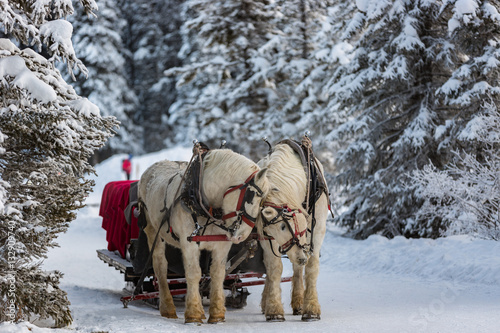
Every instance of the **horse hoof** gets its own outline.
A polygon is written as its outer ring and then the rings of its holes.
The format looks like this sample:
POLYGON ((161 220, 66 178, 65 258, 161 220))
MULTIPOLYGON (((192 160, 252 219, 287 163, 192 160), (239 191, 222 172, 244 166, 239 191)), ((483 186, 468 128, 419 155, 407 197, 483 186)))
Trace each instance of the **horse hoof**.
POLYGON ((222 317, 210 316, 207 322, 207 323, 211 324, 215 324, 225 322, 225 318, 223 315, 222 317))
POLYGON ((315 314, 305 313, 304 315, 303 313, 301 320, 307 322, 316 321, 320 320, 320 316, 319 314, 315 314))
POLYGON ((297 308, 299 309, 293 309, 293 315, 301 315, 302 313, 302 308, 297 308))
POLYGON ((168 313, 161 313, 161 316, 169 319, 178 319, 178 315, 177 317, 176 312, 170 313, 166 312, 168 313))
POLYGON ((284 315, 280 314, 276 314, 274 315, 266 315, 266 321, 271 322, 281 322, 285 321, 285 319, 284 315))
POLYGON ((203 321, 199 318, 185 318, 185 324, 192 325, 201 326, 202 322, 203 321))

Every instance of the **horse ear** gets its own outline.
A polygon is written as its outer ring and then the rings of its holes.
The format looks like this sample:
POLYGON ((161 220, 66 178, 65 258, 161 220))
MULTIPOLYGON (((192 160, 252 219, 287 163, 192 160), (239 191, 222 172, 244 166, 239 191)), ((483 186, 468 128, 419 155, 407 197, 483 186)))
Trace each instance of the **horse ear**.
POLYGON ((264 218, 268 221, 269 221, 274 218, 274 217, 276 214, 276 210, 270 207, 264 207, 266 208, 262 209, 262 214, 264 218))
POLYGON ((261 169, 258 173, 257 173, 255 177, 255 181, 259 181, 264 177, 267 175, 267 171, 268 169, 266 168, 261 169))

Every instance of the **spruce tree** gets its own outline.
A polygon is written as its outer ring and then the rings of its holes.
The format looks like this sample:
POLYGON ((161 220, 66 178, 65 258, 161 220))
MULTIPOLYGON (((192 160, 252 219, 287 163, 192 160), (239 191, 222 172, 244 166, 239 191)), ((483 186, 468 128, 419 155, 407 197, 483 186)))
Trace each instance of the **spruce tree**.
POLYGON ((330 80, 333 70, 339 62, 346 63, 348 59, 345 54, 351 47, 346 43, 338 44, 340 31, 355 6, 350 2, 334 0, 322 1, 294 0, 296 1, 276 1, 277 10, 280 14, 275 20, 280 32, 274 39, 261 48, 261 54, 265 55, 271 65, 265 74, 268 81, 272 82, 276 96, 263 116, 263 120, 252 126, 252 131, 258 131, 267 136, 277 139, 285 137, 298 137, 307 130, 311 132, 316 149, 321 147, 324 128, 322 110, 329 96, 323 92, 322 87, 330 80))
MULTIPOLYGON (((186 14, 187 20, 182 29, 185 44, 183 52, 187 60, 182 68, 175 68, 167 71, 167 75, 177 75, 177 85, 180 97, 170 110, 171 116, 169 122, 174 124, 179 120, 187 130, 180 133, 176 138, 177 142, 188 141, 194 137, 214 144, 223 138, 234 145, 254 139, 255 133, 249 131, 248 124, 260 122, 269 105, 273 93, 269 83, 263 75, 269 65, 266 59, 260 55, 259 49, 276 34, 273 19, 275 12, 268 1, 231 1, 210 2, 200 1, 188 1, 186 5, 186 14)), ((249 153, 253 146, 246 144, 238 147, 241 152, 249 153)))
POLYGON ((174 136, 173 131, 179 131, 171 126, 168 121, 170 107, 177 97, 174 78, 164 76, 164 71, 172 67, 181 66, 181 59, 177 56, 183 44, 180 33, 180 27, 183 23, 181 13, 183 1, 179 0, 119 0, 123 16, 127 21, 126 29, 121 32, 128 54, 126 58, 130 84, 138 99, 133 117, 134 122, 143 128, 143 139, 141 143, 145 151, 150 152, 164 148, 166 144, 172 142, 168 139, 174 136))
MULTIPOLYGON (((21 50, 7 39, 0 39, 0 259, 0 318, 4 321, 28 320, 33 314, 43 318, 52 317, 58 325, 66 325, 72 320, 66 293, 58 287, 62 273, 58 271, 44 271, 41 267, 41 262, 46 256, 48 249, 54 246, 57 235, 66 230, 92 188, 92 181, 85 177, 94 171, 87 161, 94 151, 101 147, 112 134, 112 128, 118 124, 113 118, 101 117, 98 108, 86 99, 77 95, 73 88, 64 81, 54 63, 59 60, 65 61, 71 74, 76 68, 85 73, 86 69, 73 51, 71 40, 72 25, 62 18, 71 14, 73 9, 66 2, 50 3, 37 7, 33 1, 1 1, 0 8, 3 15, 2 27, 5 34, 14 37, 22 44, 33 43, 39 51, 44 44, 48 53, 49 60, 28 48, 21 50)), ((90 12, 96 9, 94 1, 81 1, 86 11, 90 12)))
MULTIPOLYGON (((439 169, 448 164, 452 156, 451 151, 464 144, 457 139, 461 132, 481 109, 481 100, 496 104, 499 90, 498 74, 499 54, 499 5, 497 1, 448 1, 444 2, 399 0, 393 1, 357 1, 358 9, 344 30, 344 38, 353 44, 352 61, 339 67, 325 88, 330 97, 323 114, 328 118, 329 133, 326 137, 331 149, 336 152, 337 192, 347 209, 337 218, 337 222, 347 227, 353 237, 364 238, 376 232, 391 237, 396 235, 438 237, 442 226, 439 219, 424 219, 418 213, 423 201, 415 195, 415 188, 404 186, 409 180, 409 173, 431 162, 439 169)), ((478 149, 473 145, 466 145, 465 150, 478 149)))
POLYGON ((439 220, 442 226, 441 234, 446 235, 467 234, 476 237, 496 240, 500 240, 500 158, 498 151, 500 144, 500 114, 494 105, 485 105, 485 109, 472 120, 460 134, 458 138, 466 146, 484 147, 481 151, 467 152, 463 150, 454 151, 454 157, 451 163, 442 170, 437 169, 433 164, 426 165, 423 169, 414 171, 411 178, 417 195, 424 199, 424 204, 418 212, 418 219, 439 220))

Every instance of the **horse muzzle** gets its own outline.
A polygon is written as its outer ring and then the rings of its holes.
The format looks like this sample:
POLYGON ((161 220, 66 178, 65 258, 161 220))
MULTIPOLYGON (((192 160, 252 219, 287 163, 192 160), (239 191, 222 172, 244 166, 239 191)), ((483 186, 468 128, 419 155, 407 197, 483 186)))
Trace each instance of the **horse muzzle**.
POLYGON ((307 263, 308 259, 303 258, 299 258, 301 259, 298 259, 298 264, 301 266, 303 266, 307 263))
POLYGON ((306 265, 308 261, 310 256, 310 252, 306 249, 295 247, 294 250, 290 251, 288 254, 289 259, 294 263, 299 265, 302 266, 306 265))
POLYGON ((228 237, 234 244, 238 244, 242 242, 247 239, 253 229, 243 224, 240 224, 238 228, 232 229, 230 232, 230 236, 228 237))
POLYGON ((246 238, 242 237, 244 236, 239 235, 237 236, 232 236, 230 239, 233 244, 238 244, 245 240, 246 238))

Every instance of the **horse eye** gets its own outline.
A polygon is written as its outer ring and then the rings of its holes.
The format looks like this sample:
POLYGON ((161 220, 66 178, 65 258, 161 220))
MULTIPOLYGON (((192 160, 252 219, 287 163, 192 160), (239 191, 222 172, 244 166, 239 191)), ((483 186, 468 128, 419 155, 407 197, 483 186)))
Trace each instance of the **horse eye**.
POLYGON ((281 225, 281 229, 283 232, 286 228, 286 227, 285 223, 282 223, 281 225))
POLYGON ((272 191, 277 192, 279 192, 279 189, 277 188, 272 188, 272 191))

